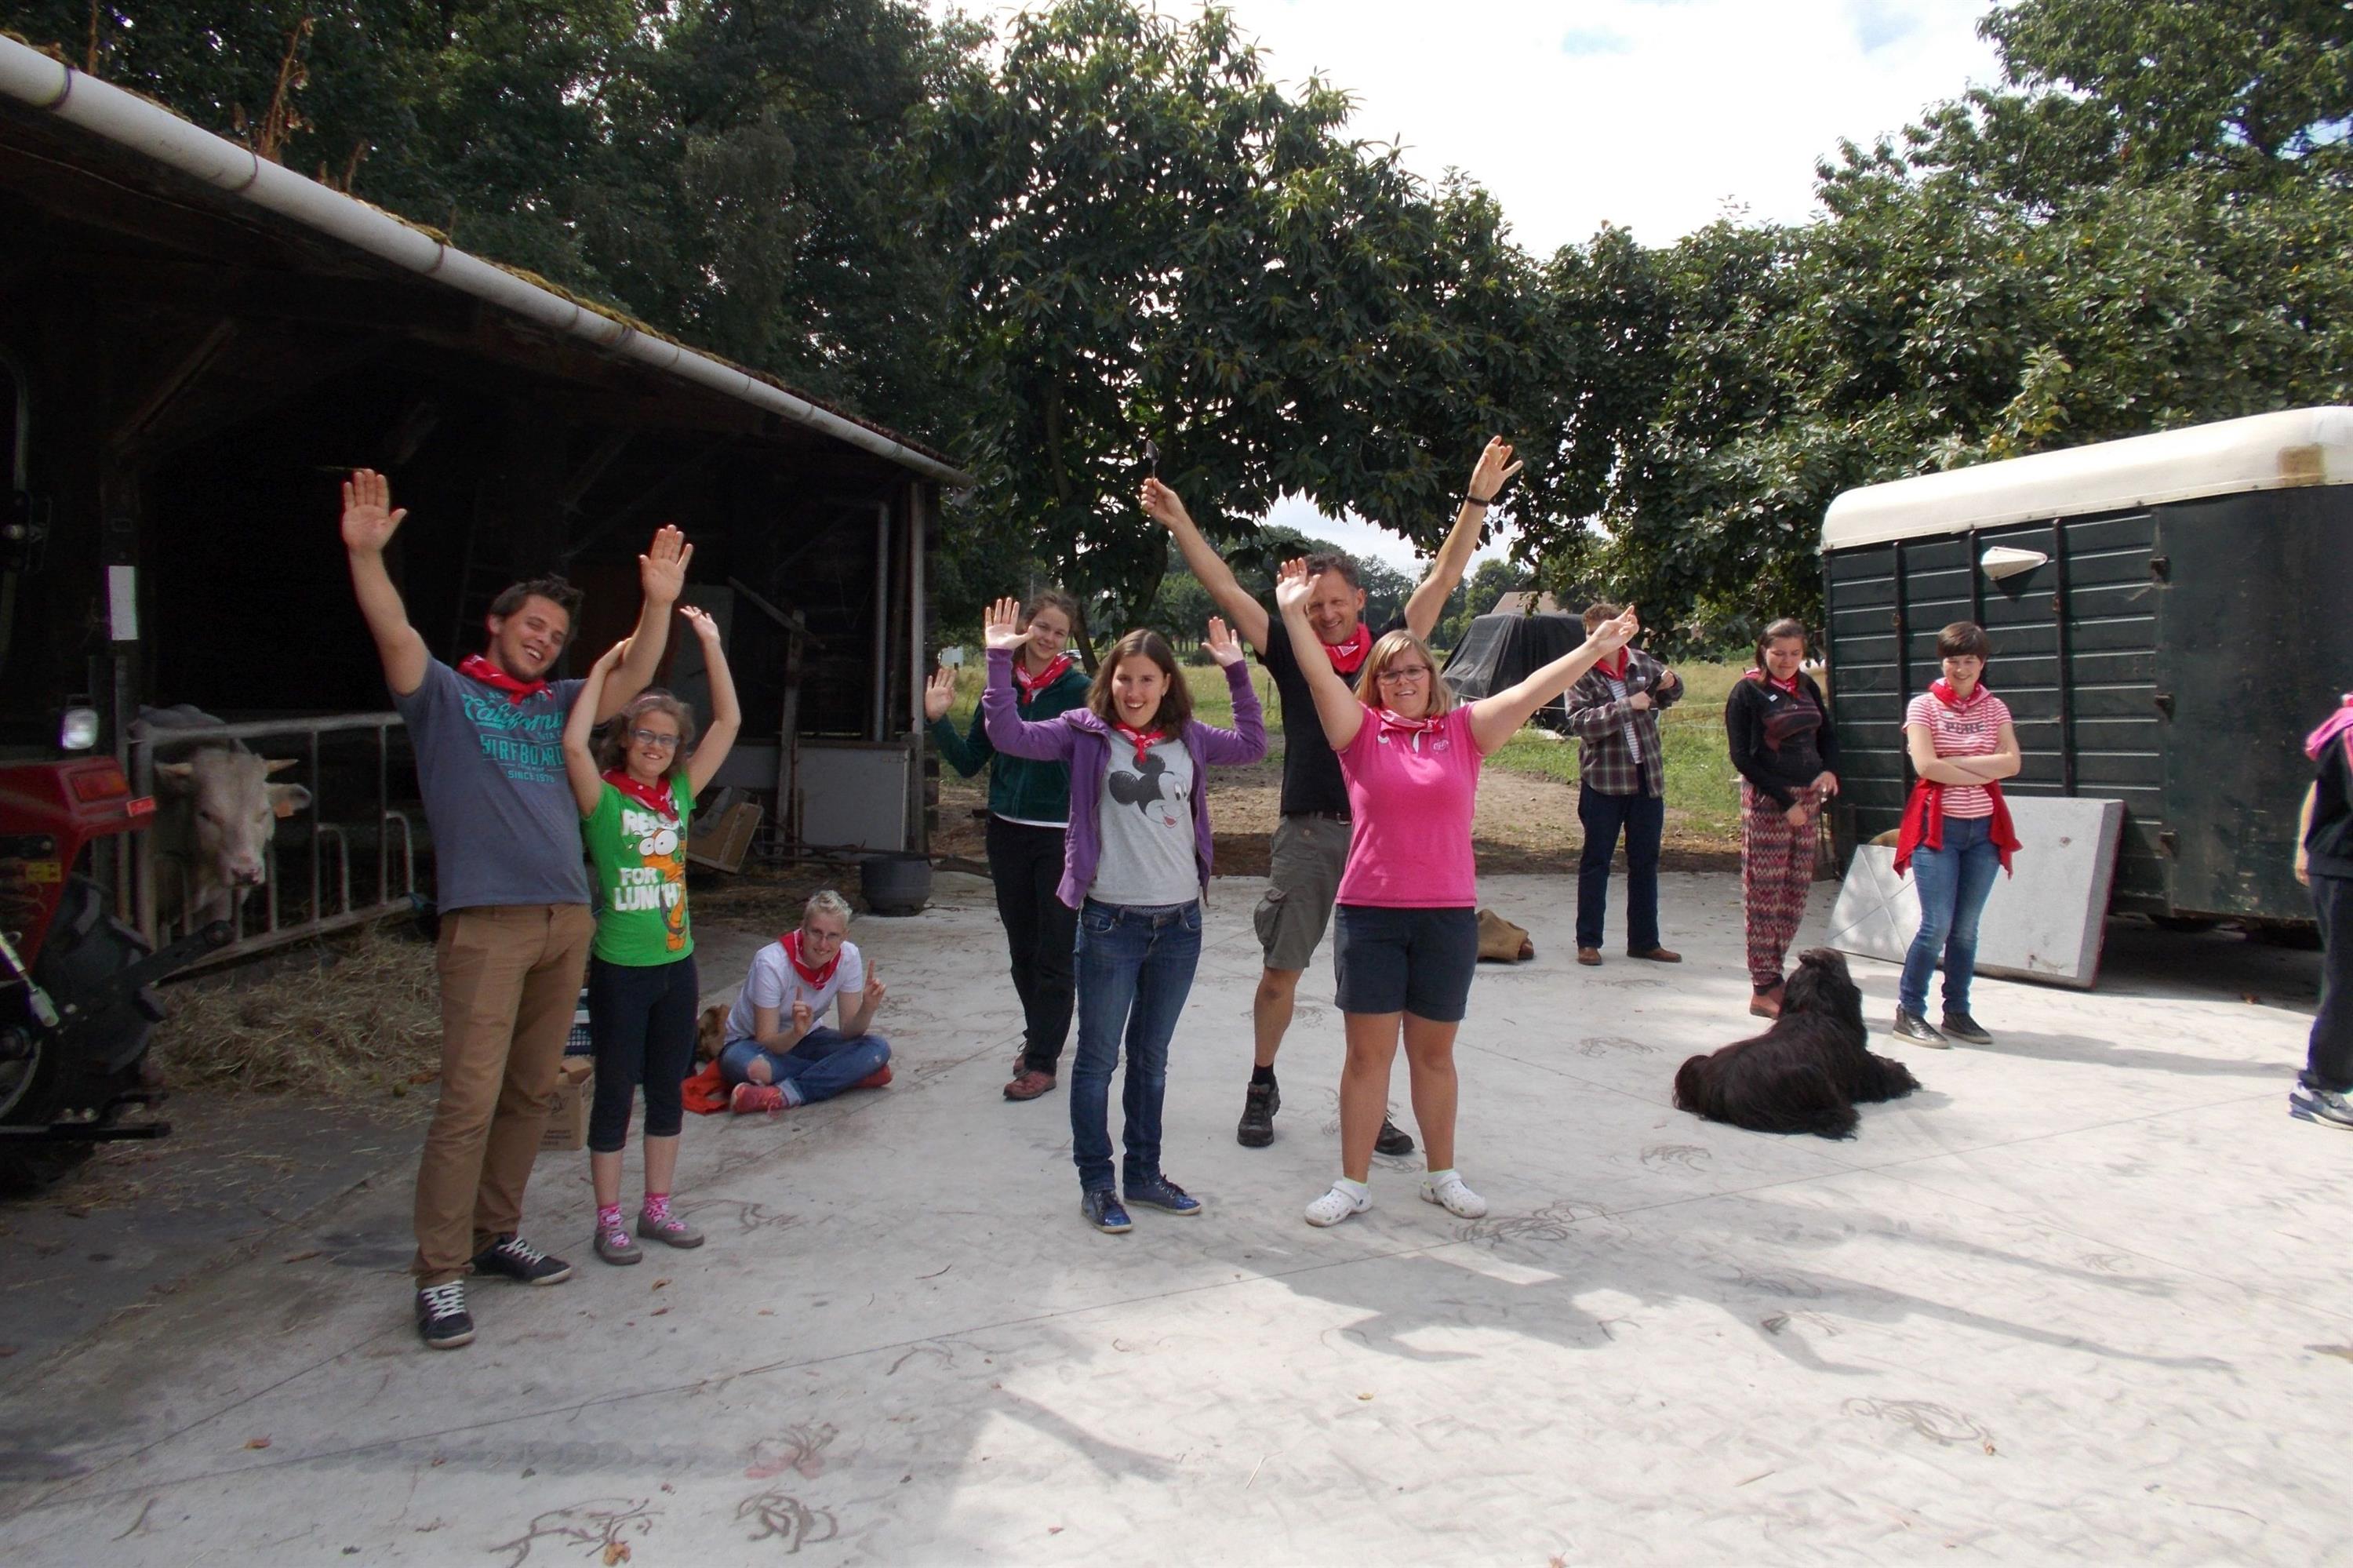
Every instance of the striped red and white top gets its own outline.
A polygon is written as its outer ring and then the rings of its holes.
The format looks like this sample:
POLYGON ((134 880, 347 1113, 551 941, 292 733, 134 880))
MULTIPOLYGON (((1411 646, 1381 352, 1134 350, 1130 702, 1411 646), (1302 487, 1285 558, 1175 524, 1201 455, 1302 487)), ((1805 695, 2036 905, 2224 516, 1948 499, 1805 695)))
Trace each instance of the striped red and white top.
MULTIPOLYGON (((2012 722, 2010 712, 2001 699, 1980 685, 1970 701, 1958 709, 1947 706, 1934 693, 1921 693, 1906 706, 1905 727, 1922 726, 1929 730, 1937 758, 1989 756, 1999 750, 2000 726, 2012 722)), ((1946 785, 1942 800, 1942 812, 1948 818, 1978 819, 1993 815, 1993 800, 1983 787, 1975 785, 1946 785)))

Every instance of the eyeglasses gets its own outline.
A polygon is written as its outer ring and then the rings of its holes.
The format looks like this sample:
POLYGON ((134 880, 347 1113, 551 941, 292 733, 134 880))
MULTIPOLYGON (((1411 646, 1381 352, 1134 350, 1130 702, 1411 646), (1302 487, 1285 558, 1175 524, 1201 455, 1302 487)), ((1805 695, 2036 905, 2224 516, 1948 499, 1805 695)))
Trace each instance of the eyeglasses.
POLYGON ((1427 681, 1433 672, 1429 665, 1388 668, 1381 671, 1376 679, 1382 683, 1418 683, 1427 681))
POLYGON ((631 739, 639 745, 661 748, 676 748, 681 738, 678 735, 652 731, 641 728, 634 728, 628 732, 631 739))

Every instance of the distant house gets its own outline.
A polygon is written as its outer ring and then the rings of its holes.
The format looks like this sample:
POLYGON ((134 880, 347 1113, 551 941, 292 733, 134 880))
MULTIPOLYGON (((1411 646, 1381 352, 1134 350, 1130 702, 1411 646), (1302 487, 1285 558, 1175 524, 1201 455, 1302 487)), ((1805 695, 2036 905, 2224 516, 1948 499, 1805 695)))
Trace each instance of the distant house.
POLYGON ((1511 590, 1502 595, 1489 613, 1499 615, 1553 614, 1567 613, 1557 602, 1554 594, 1548 591, 1511 590))

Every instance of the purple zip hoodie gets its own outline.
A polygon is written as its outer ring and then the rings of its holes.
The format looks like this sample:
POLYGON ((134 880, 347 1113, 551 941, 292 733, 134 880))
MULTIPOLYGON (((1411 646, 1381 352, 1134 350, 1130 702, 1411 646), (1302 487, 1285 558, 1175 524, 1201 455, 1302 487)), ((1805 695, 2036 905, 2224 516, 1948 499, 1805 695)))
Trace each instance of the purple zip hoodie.
MULTIPOLYGON (((1023 720, 1017 711, 1009 650, 990 650, 987 655, 987 682, 981 699, 986 735, 998 751, 1013 757, 1068 762, 1071 768, 1071 812, 1063 875, 1056 895, 1068 907, 1080 908, 1095 876, 1101 851, 1100 812, 1108 770, 1111 726, 1085 705, 1038 723, 1023 720)), ((1242 766, 1262 759, 1268 748, 1261 710, 1244 660, 1223 668, 1232 695, 1236 729, 1227 730, 1188 719, 1181 736, 1195 768, 1194 823, 1197 864, 1205 895, 1211 873, 1213 843, 1208 805, 1207 766, 1242 766)))

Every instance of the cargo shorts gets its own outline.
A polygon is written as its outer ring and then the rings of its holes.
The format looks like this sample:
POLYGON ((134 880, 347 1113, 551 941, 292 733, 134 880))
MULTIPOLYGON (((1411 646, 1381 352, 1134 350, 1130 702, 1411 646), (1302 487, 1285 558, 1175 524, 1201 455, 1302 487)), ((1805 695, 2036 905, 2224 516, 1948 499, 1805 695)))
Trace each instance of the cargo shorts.
POLYGON ((1344 819, 1316 814, 1283 815, 1272 835, 1269 886, 1254 911, 1253 923, 1262 948, 1264 968, 1277 970, 1307 969, 1329 922, 1350 845, 1352 825, 1344 819))

